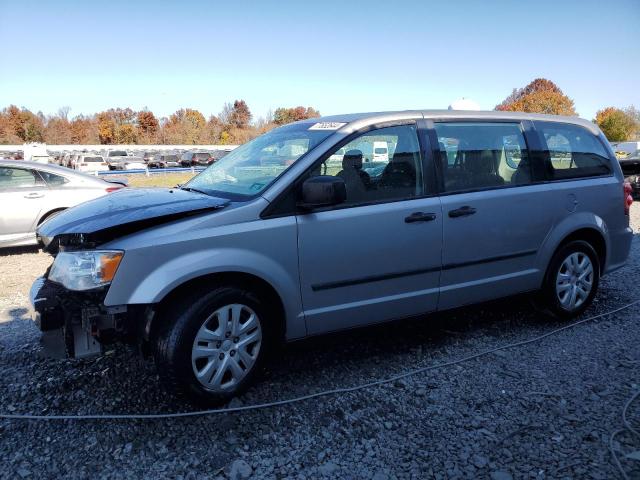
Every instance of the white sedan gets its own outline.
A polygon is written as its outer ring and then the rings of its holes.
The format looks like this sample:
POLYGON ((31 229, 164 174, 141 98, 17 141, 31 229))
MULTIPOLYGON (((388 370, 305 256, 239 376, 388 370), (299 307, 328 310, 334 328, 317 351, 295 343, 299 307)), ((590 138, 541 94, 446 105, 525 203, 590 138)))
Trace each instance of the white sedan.
POLYGON ((0 160, 0 248, 37 244, 35 229, 48 218, 63 210, 88 200, 96 198, 124 187, 124 184, 105 181, 94 176, 72 171, 66 168, 53 165, 45 165, 33 162, 4 160, 0 160))

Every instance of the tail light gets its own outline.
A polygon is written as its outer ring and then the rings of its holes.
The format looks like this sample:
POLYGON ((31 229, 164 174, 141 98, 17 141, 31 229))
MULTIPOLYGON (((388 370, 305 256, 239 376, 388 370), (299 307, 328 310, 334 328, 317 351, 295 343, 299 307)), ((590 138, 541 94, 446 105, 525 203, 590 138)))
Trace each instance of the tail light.
POLYGON ((116 191, 124 187, 119 186, 115 186, 113 187, 108 187, 104 190, 108 193, 111 193, 116 191))
POLYGON ((630 208, 633 202, 633 198, 632 194, 633 190, 631 185, 628 181, 623 183, 624 197, 624 211, 625 215, 629 215, 630 211, 630 208))

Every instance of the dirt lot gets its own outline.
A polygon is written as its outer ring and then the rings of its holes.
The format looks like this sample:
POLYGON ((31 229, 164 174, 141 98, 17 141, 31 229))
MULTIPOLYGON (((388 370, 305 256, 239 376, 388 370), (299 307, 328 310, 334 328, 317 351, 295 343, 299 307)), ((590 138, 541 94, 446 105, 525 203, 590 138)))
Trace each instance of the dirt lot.
MULTIPOLYGON (((434 370, 372 388, 271 409, 176 420, 53 422, 0 420, 0 478, 91 478, 316 478, 490 478, 496 480, 515 478, 579 478, 608 479, 620 477, 609 450, 610 434, 622 427, 621 413, 625 403, 640 387, 640 329, 636 307, 567 330, 534 343, 501 351, 454 366, 434 370)), ((535 314, 524 299, 504 301, 422 319, 344 333, 292 345, 270 364, 263 381, 233 404, 248 405, 370 382, 420 367, 452 361, 497 346, 528 339, 564 325, 535 314)), ((45 270, 51 259, 41 253, 22 251, 0 255, 0 396, 2 413, 72 414, 177 412, 187 409, 161 390, 153 365, 122 347, 100 359, 53 361, 39 357, 38 331, 25 316, 26 293, 33 278, 45 270)), ((583 318, 610 310, 640 298, 640 239, 635 237, 628 266, 603 279, 596 301, 583 318)), ((640 439, 625 431, 612 444, 629 478, 640 478, 640 462, 624 456, 640 449, 640 439)), ((634 427, 640 429, 640 402, 632 405, 627 416, 634 427)), ((640 228, 640 210, 636 205, 632 213, 634 228, 640 228)))

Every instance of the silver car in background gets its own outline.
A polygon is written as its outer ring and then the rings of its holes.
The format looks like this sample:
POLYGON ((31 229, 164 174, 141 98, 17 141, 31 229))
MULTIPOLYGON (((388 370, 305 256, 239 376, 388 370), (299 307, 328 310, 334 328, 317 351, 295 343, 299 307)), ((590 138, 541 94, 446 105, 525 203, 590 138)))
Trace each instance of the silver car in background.
POLYGON ((0 248, 36 244, 36 228, 48 218, 62 210, 120 189, 123 185, 105 181, 95 177, 71 171, 66 168, 53 165, 45 165, 33 162, 0 160, 0 248))

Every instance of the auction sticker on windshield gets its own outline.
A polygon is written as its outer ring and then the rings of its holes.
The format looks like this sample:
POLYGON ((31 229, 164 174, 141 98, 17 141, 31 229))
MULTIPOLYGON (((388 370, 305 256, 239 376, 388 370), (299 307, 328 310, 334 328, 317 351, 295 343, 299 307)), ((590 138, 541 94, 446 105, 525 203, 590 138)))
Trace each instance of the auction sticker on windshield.
POLYGON ((342 127, 342 126, 346 125, 346 123, 334 122, 318 122, 310 127, 309 130, 336 130, 342 127))

